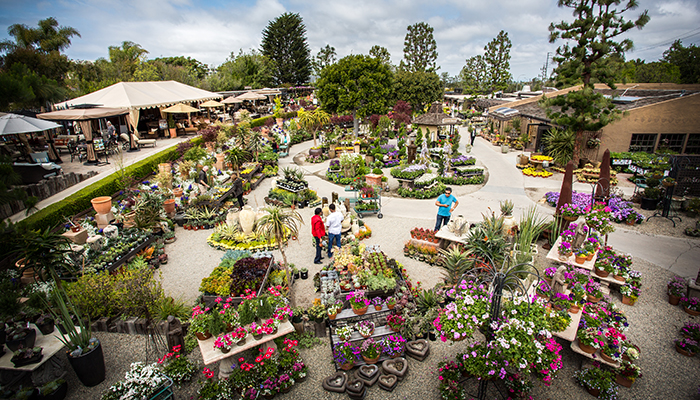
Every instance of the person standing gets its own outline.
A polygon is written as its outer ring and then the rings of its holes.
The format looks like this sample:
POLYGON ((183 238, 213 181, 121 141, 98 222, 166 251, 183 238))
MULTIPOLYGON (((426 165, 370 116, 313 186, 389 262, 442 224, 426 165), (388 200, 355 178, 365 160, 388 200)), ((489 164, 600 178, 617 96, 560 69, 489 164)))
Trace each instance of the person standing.
POLYGON ((477 135, 476 132, 476 128, 472 127, 470 131, 470 137, 471 141, 470 143, 472 147, 473 147, 475 139, 477 135))
POLYGON ((435 232, 440 230, 441 226, 446 225, 449 221, 453 210, 457 207, 459 203, 455 197, 451 195, 452 189, 449 187, 447 187, 444 194, 441 194, 436 201, 435 204, 438 208, 437 219, 435 227, 435 232))
POLYGON ((233 193, 234 197, 236 197, 238 201, 239 207, 242 211, 244 204, 243 194, 244 192, 243 187, 242 180, 239 175, 240 174, 234 174, 234 181, 232 186, 233 188, 233 193))
POLYGON ((207 172, 209 168, 208 166, 204 166, 199 171, 196 183, 199 185, 200 193, 201 194, 205 193, 210 187, 208 183, 208 181, 207 172))
POLYGON ((314 215, 311 219, 312 230, 312 234, 314 238, 316 250, 316 256, 315 254, 314 264, 321 264, 322 256, 322 252, 321 241, 322 237, 326 235, 325 227, 321 217, 322 211, 321 207, 314 210, 314 215))
POLYGON ((328 257, 331 258, 333 254, 332 253, 332 247, 334 240, 338 248, 342 247, 341 246, 341 242, 342 222, 344 218, 341 212, 336 210, 336 204, 330 204, 329 207, 330 213, 326 220, 326 225, 328 228, 328 235, 329 239, 328 246, 328 257))

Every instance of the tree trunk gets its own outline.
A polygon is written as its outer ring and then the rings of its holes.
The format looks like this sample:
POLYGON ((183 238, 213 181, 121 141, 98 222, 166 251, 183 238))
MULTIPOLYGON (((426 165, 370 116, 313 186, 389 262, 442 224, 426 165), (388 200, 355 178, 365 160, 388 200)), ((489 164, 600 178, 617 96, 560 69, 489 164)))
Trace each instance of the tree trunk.
POLYGON ((279 243, 279 249, 282 255, 283 259, 283 263, 285 271, 287 281, 287 285, 290 285, 290 272, 289 270, 285 252, 284 253, 282 241, 277 242, 279 243))
POLYGON ((353 113, 353 133, 355 138, 357 138, 359 131, 359 122, 357 118, 357 110, 354 110, 353 113))
POLYGON ((573 153, 572 162, 573 160, 574 169, 578 169, 579 168, 579 164, 581 147, 581 140, 583 137, 584 133, 585 132, 581 130, 576 132, 573 153))

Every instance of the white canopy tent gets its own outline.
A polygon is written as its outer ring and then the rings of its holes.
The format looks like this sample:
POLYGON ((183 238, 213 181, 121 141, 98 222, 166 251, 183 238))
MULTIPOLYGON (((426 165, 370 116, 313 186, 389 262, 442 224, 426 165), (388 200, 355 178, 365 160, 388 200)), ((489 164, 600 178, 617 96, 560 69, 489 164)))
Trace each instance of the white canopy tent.
POLYGON ((105 107, 129 109, 128 121, 133 131, 137 131, 140 109, 157 108, 161 109, 182 102, 203 101, 223 98, 219 94, 200 89, 175 81, 157 81, 155 82, 121 82, 83 96, 54 105, 55 109, 66 109, 74 106, 88 104, 99 105, 105 107))

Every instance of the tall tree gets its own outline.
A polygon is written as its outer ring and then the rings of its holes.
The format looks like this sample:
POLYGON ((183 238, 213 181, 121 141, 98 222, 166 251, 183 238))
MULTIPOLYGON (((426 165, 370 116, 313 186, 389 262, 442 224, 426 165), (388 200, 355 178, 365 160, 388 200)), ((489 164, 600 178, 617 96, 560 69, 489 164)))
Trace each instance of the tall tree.
POLYGON ((483 94, 487 92, 486 85, 488 68, 483 56, 477 55, 466 60, 466 64, 462 69, 460 73, 460 78, 465 92, 474 95, 479 94, 483 94))
POLYGON ((559 0, 558 6, 571 8, 576 19, 572 22, 563 21, 550 25, 550 43, 560 39, 570 41, 558 48, 554 60, 558 64, 555 70, 557 87, 564 87, 579 83, 584 84, 581 89, 540 101, 546 108, 548 117, 556 124, 576 132, 576 139, 573 157, 574 164, 578 164, 585 131, 598 131, 616 119, 619 114, 609 98, 605 98, 601 93, 594 91, 594 81, 602 82, 614 90, 615 71, 611 70, 608 60, 614 56, 624 60, 624 53, 634 46, 630 38, 617 41, 619 36, 635 27, 641 29, 649 20, 646 9, 633 21, 626 20, 622 14, 638 7, 637 0, 630 0, 621 6, 622 0, 559 0))
POLYGON ((146 60, 146 56, 149 52, 136 43, 129 41, 124 41, 121 46, 109 46, 108 50, 109 52, 110 61, 116 69, 116 72, 121 80, 126 81, 131 80, 138 66, 146 60))
POLYGON ((385 64, 390 65, 391 61, 391 55, 389 51, 384 47, 378 45, 374 45, 369 51, 369 55, 373 57, 378 58, 381 62, 385 64))
POLYGON ((324 109, 332 113, 352 113, 354 121, 354 133, 358 132, 358 119, 373 114, 382 114, 386 112, 392 86, 392 74, 387 65, 382 63, 376 58, 364 55, 351 55, 343 58, 323 70, 319 79, 316 84, 318 95, 324 109))
POLYGON ((438 55, 436 42, 433 35, 434 29, 424 21, 413 25, 408 26, 404 42, 404 56, 405 64, 402 63, 403 67, 411 72, 419 71, 424 72, 435 72, 440 68, 436 66, 436 60, 438 55))
POLYGON ((327 66, 336 62, 336 56, 337 56, 335 48, 327 44, 324 48, 321 48, 317 54, 312 62, 313 69, 316 76, 320 76, 321 70, 327 66))
POLYGON ((411 72, 399 70, 395 73, 394 88, 394 99, 408 102, 417 113, 422 113, 426 104, 441 100, 444 90, 444 88, 439 76, 434 72, 420 72, 422 71, 411 72))
POLYGON ((306 35, 306 28, 300 15, 295 13, 285 13, 269 23, 262 33, 262 54, 274 62, 274 78, 277 84, 291 84, 296 85, 308 82, 311 72, 311 57, 306 35))
POLYGON ((488 91, 492 93, 495 91, 504 90, 507 86, 512 77, 510 73, 510 51, 512 44, 507 33, 501 30, 497 36, 484 47, 484 61, 487 65, 487 81, 488 91))
POLYGON ((700 47, 691 44, 689 47, 684 47, 680 40, 676 40, 669 49, 663 53, 663 60, 678 67, 680 71, 681 77, 680 83, 689 84, 695 84, 700 83, 700 47))
POLYGON ((274 68, 271 61, 266 57, 255 50, 251 50, 250 53, 244 53, 241 49, 238 55, 231 53, 227 61, 217 68, 217 72, 207 78, 207 83, 205 86, 210 90, 218 91, 235 90, 242 89, 246 86, 250 86, 254 88, 264 88, 272 85, 274 68))

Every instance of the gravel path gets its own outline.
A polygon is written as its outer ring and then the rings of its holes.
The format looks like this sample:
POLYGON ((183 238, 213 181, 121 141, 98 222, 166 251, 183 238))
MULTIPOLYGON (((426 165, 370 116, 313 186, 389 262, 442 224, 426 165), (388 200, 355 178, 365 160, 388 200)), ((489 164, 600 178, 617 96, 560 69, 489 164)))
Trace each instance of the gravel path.
MULTIPOLYGON (((700 367, 699 358, 687 358, 675 352, 672 341, 686 320, 699 320, 668 304, 665 293, 666 283, 672 274, 666 268, 635 257, 633 268, 643 272, 644 292, 635 306, 621 305, 619 293, 612 294, 615 300, 627 314, 631 324, 628 334, 641 348, 640 364, 644 374, 631 389, 621 388, 619 399, 697 399, 698 374, 700 367)), ((387 198, 387 212, 381 221, 372 215, 363 219, 373 232, 372 237, 365 240, 366 244, 380 244, 383 251, 403 264, 414 281, 421 281, 424 287, 433 287, 440 279, 439 270, 417 261, 403 257, 403 246, 412 227, 433 227, 435 210, 431 200, 406 202, 397 198, 387 198)), ((170 262, 161 269, 163 286, 168 294, 191 303, 199 294, 198 288, 202 278, 208 275, 218 264, 223 252, 209 247, 205 241, 211 231, 187 231, 177 228, 177 241, 166 248, 170 262)), ((97 333, 104 346, 107 365, 107 380, 96 387, 86 388, 79 383, 72 370, 68 367, 69 399, 97 399, 102 391, 123 377, 131 362, 144 360, 144 337, 119 334, 97 333)), ((439 399, 438 382, 434 374, 436 364, 446 357, 452 357, 468 344, 463 342, 452 345, 433 341, 430 357, 422 363, 409 359, 409 374, 391 394, 375 387, 369 389, 366 399, 439 399)), ((277 398, 290 399, 346 399, 346 394, 332 394, 322 390, 321 381, 333 372, 329 345, 326 339, 323 345, 301 352, 310 369, 308 380, 298 385, 289 393, 277 398)), ((588 398, 588 394, 574 382, 573 373, 580 365, 583 357, 572 352, 565 341, 560 341, 563 346, 564 366, 550 388, 538 384, 531 395, 537 399, 575 399, 588 398)), ((313 211, 307 208, 299 211, 305 222, 298 240, 291 242, 286 252, 289 261, 298 267, 307 266, 310 277, 321 268, 312 263, 314 251, 312 246, 309 221, 313 211)), ((465 215, 478 215, 489 207, 497 210, 497 199, 511 197, 509 192, 496 184, 491 175, 491 189, 477 192, 471 202, 460 206, 465 215)), ((539 201, 545 191, 558 190, 558 181, 522 179, 523 187, 514 196, 539 201), (532 182, 541 182, 544 187, 537 187, 532 182)), ((342 189, 313 175, 326 169, 323 164, 308 164, 303 166, 311 187, 327 197, 333 190, 344 196, 342 189)), ((293 300, 299 305, 309 305, 315 296, 312 279, 296 281, 293 300)), ((262 206, 264 197, 274 182, 267 178, 258 189, 248 196, 249 204, 262 206)), ((193 382, 175 390, 177 399, 195 399, 200 375, 193 382)), ((293 147, 294 154, 307 150, 312 144, 306 143, 293 147)), ((548 265, 541 253, 536 263, 543 268, 548 265)), ((671 224, 664 220, 652 219, 648 224, 671 224)), ((280 162, 283 167, 294 162, 291 156, 280 162)), ((202 361, 197 348, 189 358, 202 361)), ((529 203, 519 200, 521 209, 529 203)), ((486 147, 475 146, 475 152, 486 147)), ((540 210, 546 212, 547 206, 541 206, 540 210)), ((503 157, 514 157, 514 152, 503 157)), ((276 250, 275 257, 282 256, 276 250)))

